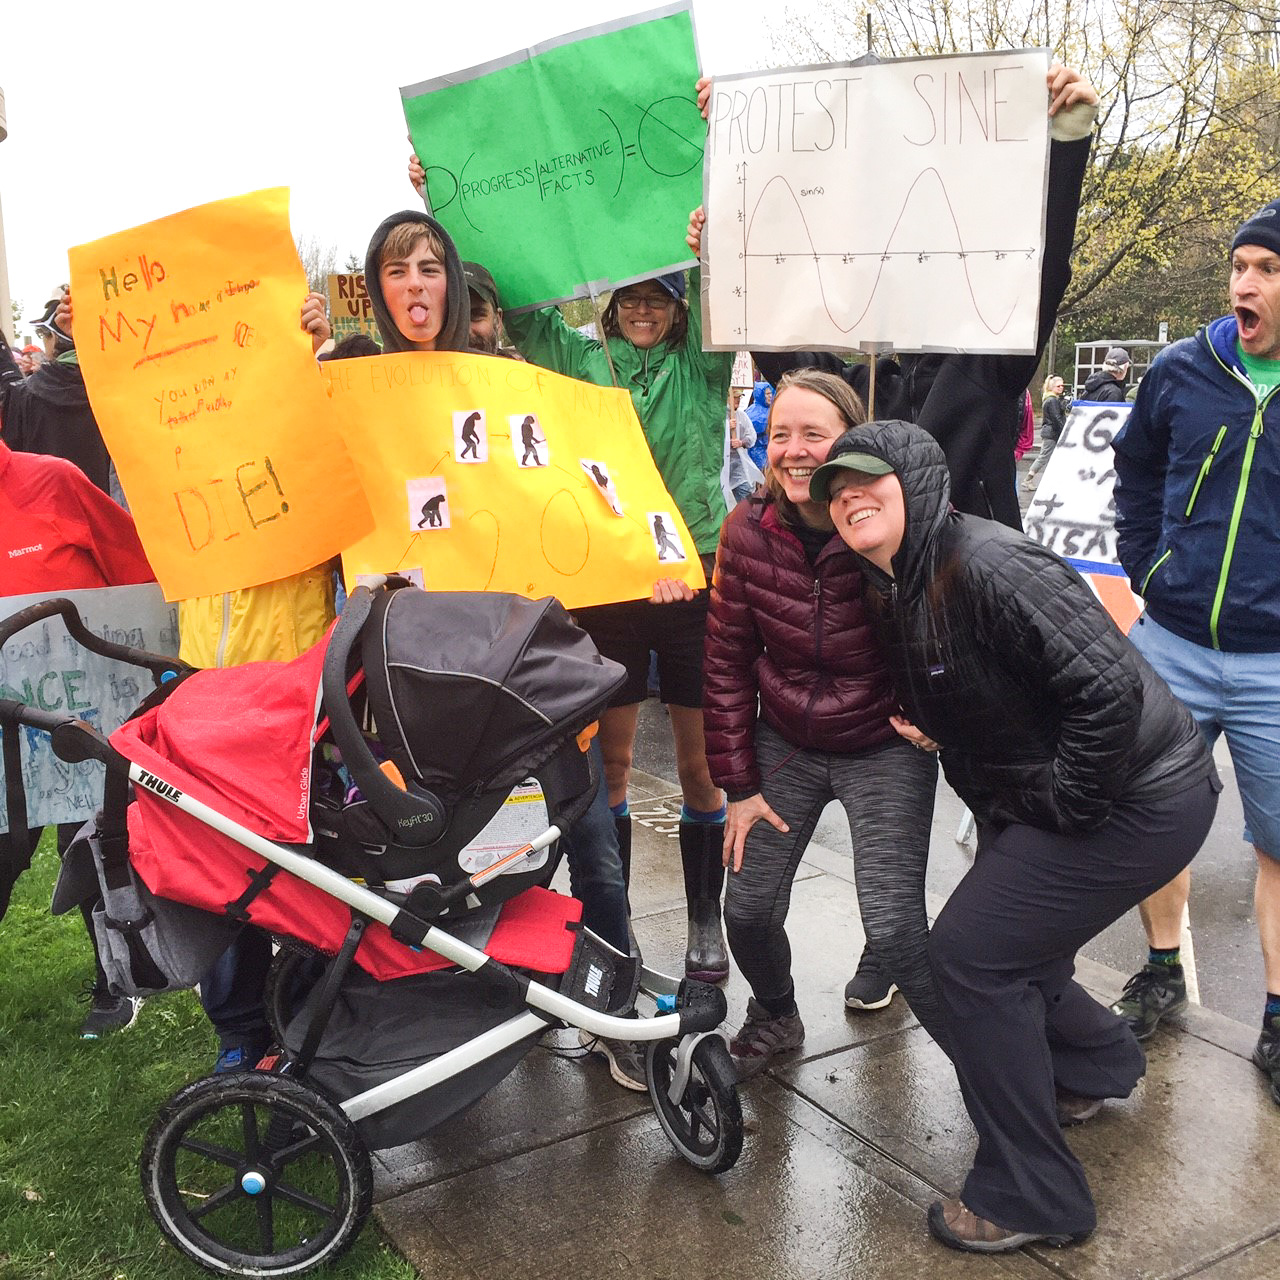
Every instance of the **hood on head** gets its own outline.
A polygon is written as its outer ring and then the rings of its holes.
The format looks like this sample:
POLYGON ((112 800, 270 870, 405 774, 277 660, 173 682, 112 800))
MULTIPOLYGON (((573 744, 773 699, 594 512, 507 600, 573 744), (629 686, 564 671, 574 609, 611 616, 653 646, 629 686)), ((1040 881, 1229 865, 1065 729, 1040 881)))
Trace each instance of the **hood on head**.
POLYGON ((436 340, 436 350, 466 351, 470 349, 470 307, 468 289, 459 254, 449 234, 439 222, 422 211, 407 210, 389 216, 379 225, 368 246, 365 265, 366 286, 380 334, 384 353, 415 350, 391 319, 380 283, 379 255, 390 230, 398 224, 409 222, 419 223, 436 234, 444 248, 447 285, 445 322, 436 340))
MULTIPOLYGON (((901 421, 873 421, 849 429, 834 443, 828 456, 828 464, 843 454, 855 454, 880 459, 897 475, 904 491, 905 523, 903 543, 893 559, 895 577, 905 589, 921 573, 927 549, 946 519, 950 508, 950 476, 942 449, 930 434, 916 425, 901 421)), ((884 576, 868 561, 859 556, 875 575, 884 576)))

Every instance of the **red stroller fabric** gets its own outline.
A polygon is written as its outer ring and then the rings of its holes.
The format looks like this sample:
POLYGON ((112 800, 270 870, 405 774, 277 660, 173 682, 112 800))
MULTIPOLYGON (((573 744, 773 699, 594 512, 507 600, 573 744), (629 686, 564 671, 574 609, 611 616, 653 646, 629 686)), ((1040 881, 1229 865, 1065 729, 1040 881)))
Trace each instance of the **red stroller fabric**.
MULTIPOLYGON (((324 657, 327 637, 291 662, 261 662, 195 672, 160 704, 118 728, 109 741, 120 754, 262 837, 292 844, 307 843, 312 836, 308 816, 312 744, 324 657)), ((143 791, 138 802, 169 807, 143 791)))
MULTIPOLYGON (((160 705, 122 726, 109 740, 121 755, 260 836, 288 845, 306 845, 311 835, 308 813, 311 755, 326 639, 290 663, 259 663, 194 673, 160 705)), ((268 865, 264 858, 140 787, 128 814, 130 857, 136 872, 154 894, 220 913, 249 887, 251 874, 268 865)), ((566 926, 582 917, 579 901, 536 887, 509 901, 485 951, 502 962, 553 974, 568 969, 575 937, 566 926)), ((331 953, 338 951, 350 926, 351 910, 338 899, 282 870, 246 909, 252 924, 331 953)), ((355 959, 373 977, 384 980, 448 967, 452 962, 428 950, 416 951, 394 939, 386 927, 374 922, 366 932, 355 959)))

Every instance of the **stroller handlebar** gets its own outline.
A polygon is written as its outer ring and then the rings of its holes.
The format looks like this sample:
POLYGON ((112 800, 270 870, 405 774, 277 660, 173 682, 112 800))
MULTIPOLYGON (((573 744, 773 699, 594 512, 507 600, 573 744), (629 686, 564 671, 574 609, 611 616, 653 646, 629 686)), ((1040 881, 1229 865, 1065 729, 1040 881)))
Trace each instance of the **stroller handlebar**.
POLYGON ((63 760, 72 764, 91 759, 112 764, 118 757, 108 742, 94 727, 82 720, 64 713, 48 712, 13 699, 0 699, 0 725, 23 725, 50 733, 54 753, 63 760))
POLYGON ((30 606, 0 622, 0 647, 14 635, 35 623, 54 616, 61 616, 68 632, 79 644, 97 655, 149 670, 158 684, 164 677, 177 675, 186 670, 186 666, 173 658, 109 641, 95 635, 86 628, 74 603, 65 597, 57 597, 30 606))

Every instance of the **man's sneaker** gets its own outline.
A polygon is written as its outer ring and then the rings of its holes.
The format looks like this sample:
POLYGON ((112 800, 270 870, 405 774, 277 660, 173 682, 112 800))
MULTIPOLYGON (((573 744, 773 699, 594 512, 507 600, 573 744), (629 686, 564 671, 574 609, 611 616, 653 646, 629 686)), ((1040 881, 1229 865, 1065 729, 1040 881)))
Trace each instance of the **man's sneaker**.
POLYGON ((223 1046, 220 1051, 213 1070, 214 1075, 229 1074, 252 1071, 266 1054, 270 1046, 265 1044, 235 1044, 223 1046))
POLYGON ((753 997, 748 999, 746 1020, 730 1042, 730 1052, 739 1080, 745 1080, 762 1072, 774 1058, 803 1044, 806 1032, 798 1011, 792 1014, 775 1017, 753 997))
POLYGON ((643 1092, 648 1090, 642 1049, 635 1042, 608 1040, 596 1036, 583 1029, 579 1029, 579 1045, 591 1055, 606 1059, 612 1079, 622 1087, 634 1091, 643 1092))
POLYGON ((898 988, 886 972, 877 956, 865 946, 855 974, 846 986, 844 995, 846 1008, 866 1012, 887 1007, 898 988))
POLYGON ((1148 963, 1127 981, 1120 999, 1111 1006, 1112 1011, 1124 1019, 1138 1040, 1144 1040, 1152 1036, 1162 1016, 1183 1010, 1187 1004, 1185 979, 1180 965, 1175 970, 1163 965, 1148 963))
POLYGON ((1269 1024, 1263 1031, 1253 1052, 1252 1059, 1255 1066, 1269 1077, 1271 1097, 1280 1106, 1280 1015, 1275 1015, 1268 1020, 1269 1024))
POLYGON ((137 1019, 142 1000, 137 997, 113 995, 104 988, 97 987, 92 980, 86 980, 79 998, 89 1003, 90 1008, 81 1025, 79 1035, 81 1039, 94 1040, 116 1031, 130 1028, 137 1019))

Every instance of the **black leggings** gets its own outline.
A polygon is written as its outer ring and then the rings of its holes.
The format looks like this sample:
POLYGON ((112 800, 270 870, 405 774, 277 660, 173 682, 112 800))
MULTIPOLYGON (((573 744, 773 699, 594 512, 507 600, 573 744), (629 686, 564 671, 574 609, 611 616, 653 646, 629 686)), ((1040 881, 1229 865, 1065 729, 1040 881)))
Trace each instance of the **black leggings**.
POLYGON ((830 753, 794 747, 763 721, 757 724, 756 751, 763 797, 791 829, 783 834, 763 819, 753 826, 746 840, 741 871, 729 874, 724 913, 732 955, 758 998, 766 1000, 784 995, 791 985, 791 952, 784 926, 796 871, 824 807, 834 798, 845 808, 851 829, 858 900, 868 943, 902 991, 917 1018, 936 1040, 945 1035, 927 954, 928 924, 925 908, 925 877, 937 774, 936 758, 899 739, 857 754, 830 753))

